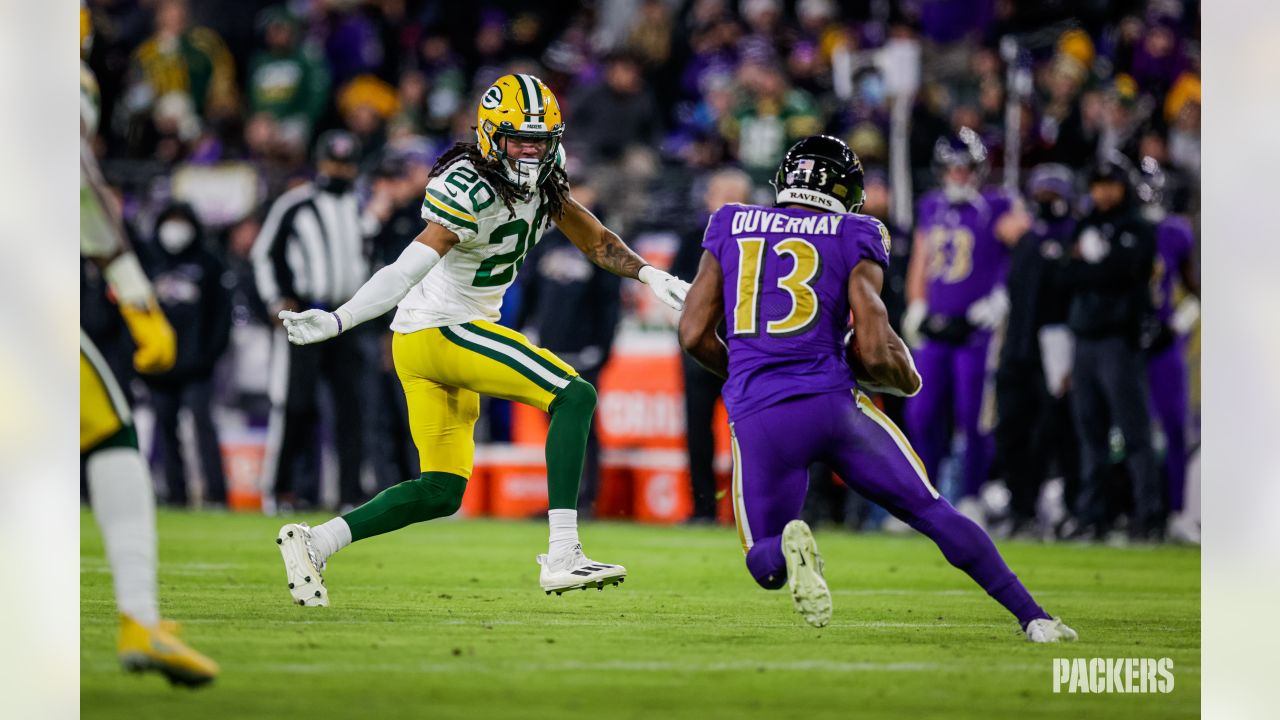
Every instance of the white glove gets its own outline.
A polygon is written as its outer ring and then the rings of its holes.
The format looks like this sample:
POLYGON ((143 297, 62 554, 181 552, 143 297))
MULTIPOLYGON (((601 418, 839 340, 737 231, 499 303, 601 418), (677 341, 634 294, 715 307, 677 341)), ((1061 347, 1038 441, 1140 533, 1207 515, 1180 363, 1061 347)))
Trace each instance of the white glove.
POLYGON ((898 397, 913 397, 919 393, 922 388, 922 384, 916 388, 915 392, 907 393, 897 387, 884 386, 869 382, 858 381, 858 386, 865 391, 890 395, 898 397))
POLYGON ((649 287, 656 297, 664 304, 678 311, 683 309, 685 298, 691 285, 674 276, 650 266, 645 266, 638 272, 638 279, 649 287))
POLYGON ((919 348, 923 339, 920 330, 928 312, 926 302, 917 299, 909 304, 903 316, 901 324, 902 338, 910 348, 919 348))
POLYGON ((974 326, 987 330, 993 330, 1003 323, 1010 310, 1010 301, 1006 290, 1002 287, 998 287, 986 296, 972 304, 966 312, 966 319, 974 326))
POLYGON ((1188 335, 1202 314, 1199 300, 1193 295, 1187 295, 1176 307, 1170 322, 1170 326, 1178 336, 1188 335))
POLYGON ((278 316, 283 322, 289 342, 296 345, 306 345, 324 341, 340 334, 341 330, 337 316, 333 313, 316 309, 312 309, 300 313, 285 311, 281 311, 278 316))
POLYGON ((1111 247, 1096 228, 1090 227, 1081 234, 1079 240, 1079 248, 1081 259, 1090 264, 1096 264, 1102 261, 1107 255, 1111 247))

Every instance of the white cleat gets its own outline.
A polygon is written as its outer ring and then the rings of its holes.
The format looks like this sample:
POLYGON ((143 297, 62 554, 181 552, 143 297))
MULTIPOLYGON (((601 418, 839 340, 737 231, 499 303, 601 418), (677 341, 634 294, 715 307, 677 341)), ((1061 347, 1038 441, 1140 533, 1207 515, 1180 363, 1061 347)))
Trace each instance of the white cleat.
POLYGON ((1077 633, 1062 622, 1060 618, 1055 617, 1050 619, 1037 619, 1030 622, 1027 626, 1025 632, 1027 639, 1034 643, 1072 642, 1078 639, 1077 633))
POLYGON ((311 542, 310 527, 305 523, 285 524, 279 531, 276 541, 279 547, 286 570, 289 590, 295 603, 304 606, 328 607, 328 597, 322 574, 326 564, 319 560, 311 542))
POLYGON ((541 568, 539 582, 541 587, 548 596, 554 591, 558 596, 566 591, 595 587, 601 591, 606 584, 617 586, 625 580, 626 568, 620 565, 594 562, 585 556, 580 544, 574 546, 573 551, 561 558, 551 559, 545 554, 538 555, 536 559, 541 568))
POLYGON ((1182 544, 1197 545, 1201 544, 1201 529, 1198 521, 1186 513, 1178 513, 1171 516, 1168 521, 1166 536, 1171 542, 1182 544))
POLYGON ((796 610, 812 626, 821 628, 829 624, 832 616, 832 596, 823 576, 823 561, 817 550, 816 543, 809 527, 803 520, 793 520, 786 525, 783 532, 781 546, 786 562, 789 586, 796 610))

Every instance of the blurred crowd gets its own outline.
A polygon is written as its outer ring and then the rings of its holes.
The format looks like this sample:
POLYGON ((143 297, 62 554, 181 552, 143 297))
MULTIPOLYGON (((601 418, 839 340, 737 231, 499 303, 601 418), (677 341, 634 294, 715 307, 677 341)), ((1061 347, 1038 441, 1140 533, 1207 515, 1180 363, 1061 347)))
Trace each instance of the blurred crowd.
MULTIPOLYGON (((225 473, 215 448, 229 425, 264 427, 283 401, 268 378, 275 312, 290 299, 261 289, 264 232, 272 205, 292 190, 350 193, 359 205, 353 229, 364 244, 365 276, 390 260, 422 229, 417 207, 433 160, 457 141, 471 139, 478 93, 505 72, 529 72, 546 81, 565 107, 568 171, 575 193, 626 239, 651 233, 677 237, 674 273, 691 280, 705 218, 724 202, 772 202, 768 181, 789 144, 819 131, 843 138, 866 167, 867 213, 884 219, 895 239, 884 299, 896 324, 931 291, 910 288, 913 247, 924 239, 923 212, 950 165, 938 142, 969 152, 973 184, 1011 199, 1006 256, 991 271, 1010 296, 997 325, 1024 323, 1023 336, 1037 338, 1021 355, 996 343, 982 372, 990 391, 981 396, 982 414, 958 397, 929 407, 930 426, 944 428, 934 472, 966 512, 1021 536, 1103 537, 1139 517, 1142 533, 1165 517, 1181 522, 1186 461, 1196 443, 1198 419, 1187 400, 1161 403, 1161 393, 1190 394, 1186 357, 1196 352, 1192 323, 1172 324, 1177 299, 1198 291, 1193 273, 1159 265, 1142 281, 1172 299, 1154 299, 1133 356, 1146 363, 1173 347, 1173 388, 1140 388, 1149 423, 1121 419, 1110 385, 1091 405, 1073 400, 1069 375, 1050 368, 1065 351, 1047 326, 1066 324, 1071 291, 1046 282, 1018 291, 1035 261, 1016 258, 1054 236, 1067 256, 1080 255, 1077 227, 1100 211, 1092 189, 1121 167, 1122 204, 1156 227, 1172 218, 1186 228, 1192 267, 1198 252, 1200 149, 1199 4, 1188 0, 847 0, 628 0, 448 3, 431 0, 220 0, 90 0, 81 56, 97 78, 98 151, 108 180, 119 193, 130 232, 179 335, 180 361, 171 373, 134 383, 156 415, 155 461, 166 481, 161 497, 186 505, 189 476, 199 475, 204 504, 225 503, 225 473), (350 171, 318 168, 317 139, 337 129, 355 140, 350 171), (1104 428, 1107 457, 1081 449, 1081 423, 1104 428), (1159 487, 1131 459, 1149 447, 1159 487), (1043 507, 1047 478, 1056 478, 1057 510, 1043 507), (191 410, 192 432, 178 433, 180 408, 191 410), (1013 501, 990 491, 989 478, 1003 479, 1013 501), (1015 416, 1024 433, 1000 431, 1001 417, 1015 416), (1028 410, 1009 398, 1040 397, 1028 410), (1130 437, 1148 426, 1152 440, 1130 437)), ((503 318, 594 374, 606 363, 618 326, 637 322, 612 283, 567 251, 567 241, 549 232, 506 300, 503 318), (577 318, 547 310, 574 307, 577 318)), ((375 326, 359 337, 349 364, 363 414, 359 484, 344 481, 339 502, 352 505, 369 492, 417 474, 384 333, 375 326)), ((695 517, 716 513, 709 429, 718 384, 691 364, 685 370, 695 517)), ((879 511, 856 501, 815 467, 811 514, 865 529, 893 525, 879 511)), ((95 304, 102 282, 88 266, 82 272, 83 324, 126 378, 131 375, 118 319, 95 304)), ((321 504, 319 487, 276 482, 273 499, 285 508, 321 504)), ((491 440, 510 437, 509 408, 487 405, 480 430, 491 440)), ((342 421, 326 410, 308 421, 307 437, 323 437, 342 421)), ((886 399, 887 409, 923 444, 909 419, 911 402, 886 399)), ((341 403, 332 387, 317 401, 322 409, 341 403)), ((1175 534, 1193 540, 1199 523, 1187 520, 1175 534)), ((915 344, 950 342, 936 333, 915 344)))

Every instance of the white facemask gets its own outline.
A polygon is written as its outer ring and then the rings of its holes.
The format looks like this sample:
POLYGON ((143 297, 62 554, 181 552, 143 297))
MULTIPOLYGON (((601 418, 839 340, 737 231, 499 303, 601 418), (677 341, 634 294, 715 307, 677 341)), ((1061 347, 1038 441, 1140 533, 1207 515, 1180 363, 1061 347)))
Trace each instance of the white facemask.
POLYGON ((525 192, 529 192, 535 188, 541 165, 541 161, 537 159, 519 159, 509 158, 504 169, 508 178, 525 192))
POLYGON ((978 194, 977 189, 974 184, 968 183, 957 183, 944 181, 942 187, 944 197, 949 203, 956 204, 968 202, 976 198, 978 194))
POLYGON ((164 249, 171 254, 179 254, 191 245, 195 237, 195 229, 190 223, 184 220, 168 220, 160 225, 157 234, 159 242, 164 249))

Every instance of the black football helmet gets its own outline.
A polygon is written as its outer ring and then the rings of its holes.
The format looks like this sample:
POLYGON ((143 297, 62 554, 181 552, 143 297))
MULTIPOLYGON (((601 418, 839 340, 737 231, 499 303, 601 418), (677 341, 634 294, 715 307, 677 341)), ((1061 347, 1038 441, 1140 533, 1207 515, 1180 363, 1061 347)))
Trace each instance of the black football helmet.
POLYGON ((942 136, 935 142, 933 160, 935 172, 942 175, 946 168, 955 166, 968 167, 980 176, 985 175, 988 164, 988 151, 980 136, 972 128, 962 127, 955 133, 942 136))
POLYGON ((1118 182, 1124 186, 1126 201, 1131 202, 1135 200, 1135 190, 1140 178, 1139 174, 1129 159, 1120 152, 1112 150, 1104 153, 1090 168, 1088 174, 1088 181, 1090 185, 1101 182, 1118 182))
POLYGON ((352 134, 342 130, 329 130, 320 135, 316 143, 315 154, 317 160, 326 160, 343 163, 359 163, 361 154, 361 148, 358 139, 352 134))
POLYGON ((865 199, 863 166, 857 156, 843 141, 829 135, 813 135, 797 142, 784 155, 772 184, 775 189, 777 204, 796 203, 834 212, 859 212, 865 199))

